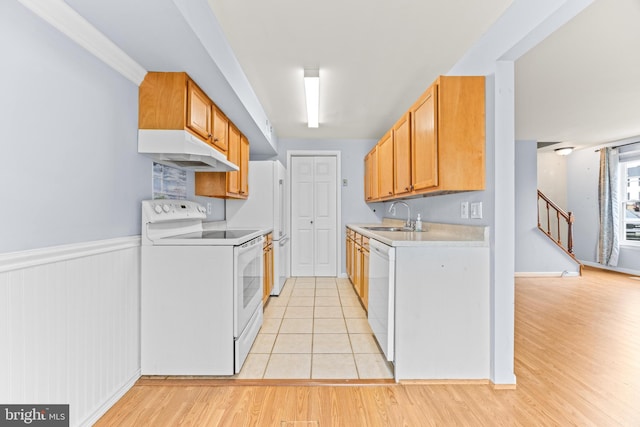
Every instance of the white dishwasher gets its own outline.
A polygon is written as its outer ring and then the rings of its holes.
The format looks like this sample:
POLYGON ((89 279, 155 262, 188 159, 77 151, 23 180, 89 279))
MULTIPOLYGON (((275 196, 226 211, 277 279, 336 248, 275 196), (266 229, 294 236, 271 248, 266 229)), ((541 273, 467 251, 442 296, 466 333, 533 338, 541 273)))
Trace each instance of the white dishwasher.
POLYGON ((368 311, 368 322, 376 338, 388 361, 394 361, 394 344, 395 270, 395 248, 370 238, 369 290, 368 311))

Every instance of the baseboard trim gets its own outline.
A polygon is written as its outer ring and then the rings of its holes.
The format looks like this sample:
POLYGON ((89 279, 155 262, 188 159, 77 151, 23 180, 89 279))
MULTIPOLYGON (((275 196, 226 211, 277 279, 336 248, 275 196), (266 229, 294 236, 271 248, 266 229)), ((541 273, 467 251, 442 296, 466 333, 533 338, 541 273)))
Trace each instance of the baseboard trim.
POLYGON ((517 272, 513 275, 517 278, 538 277, 579 277, 581 273, 577 272, 571 272, 563 271, 561 272, 517 272))
POLYGON ((486 379, 415 379, 411 380, 399 380, 399 384, 404 385, 487 385, 491 384, 490 380, 486 379))
POLYGON ((516 384, 497 384, 491 383, 493 388, 496 390, 514 390, 517 388, 516 384))
POLYGON ((600 269, 620 273, 628 274, 636 276, 640 276, 640 271, 631 269, 614 267, 605 266, 601 264, 593 262, 585 261, 580 261, 583 265, 597 269, 600 269))
POLYGON ((136 386, 183 386, 187 387, 200 386, 208 386, 212 387, 225 386, 334 386, 388 386, 398 384, 392 379, 284 379, 242 379, 219 377, 195 376, 143 376, 136 381, 136 386))
POLYGON ((134 386, 141 376, 141 371, 139 368, 132 377, 119 389, 107 400, 92 414, 80 423, 81 426, 92 426, 119 400, 134 386))

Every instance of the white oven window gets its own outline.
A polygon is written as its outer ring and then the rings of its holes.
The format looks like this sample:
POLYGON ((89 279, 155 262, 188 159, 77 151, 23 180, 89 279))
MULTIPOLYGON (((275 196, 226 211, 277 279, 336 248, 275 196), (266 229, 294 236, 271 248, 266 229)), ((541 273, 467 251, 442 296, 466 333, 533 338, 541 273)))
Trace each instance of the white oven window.
POLYGON ((236 261, 234 285, 235 293, 234 324, 234 337, 238 338, 242 333, 249 322, 252 316, 261 305, 262 299, 263 275, 263 250, 262 239, 258 239, 240 247, 233 248, 236 255, 236 261))
POLYGON ((261 294, 263 278, 262 265, 261 261, 262 259, 262 254, 258 251, 258 257, 255 256, 256 251, 251 251, 246 254, 248 256, 253 253, 252 257, 244 263, 244 268, 240 275, 241 275, 240 279, 242 282, 243 304, 243 308, 247 308, 252 302, 256 296, 256 294, 261 294))

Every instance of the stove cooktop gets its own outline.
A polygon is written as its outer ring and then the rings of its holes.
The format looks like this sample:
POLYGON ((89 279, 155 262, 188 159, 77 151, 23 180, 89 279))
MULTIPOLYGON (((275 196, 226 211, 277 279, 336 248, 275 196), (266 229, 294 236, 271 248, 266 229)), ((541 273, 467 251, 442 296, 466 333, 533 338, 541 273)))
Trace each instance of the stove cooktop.
POLYGON ((224 229, 220 230, 208 230, 204 231, 166 237, 166 239, 213 239, 217 240, 224 239, 237 239, 257 232, 260 230, 245 230, 224 229))

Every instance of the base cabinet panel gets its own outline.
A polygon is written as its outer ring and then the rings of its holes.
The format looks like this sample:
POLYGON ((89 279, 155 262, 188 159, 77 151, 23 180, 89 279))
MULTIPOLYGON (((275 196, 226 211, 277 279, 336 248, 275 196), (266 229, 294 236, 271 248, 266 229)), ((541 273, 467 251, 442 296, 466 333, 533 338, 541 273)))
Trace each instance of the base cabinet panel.
POLYGON ((402 247, 396 248, 396 283, 395 370, 396 380, 423 379, 490 379, 490 324, 489 247, 445 247, 439 246, 428 248, 414 248, 402 247))

